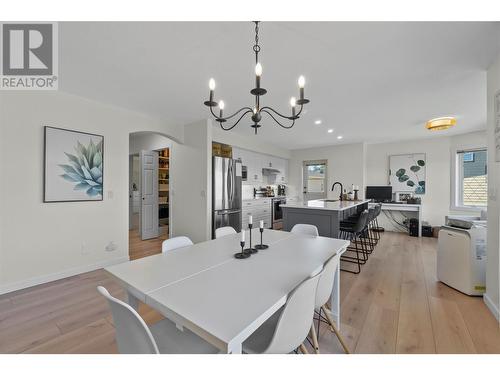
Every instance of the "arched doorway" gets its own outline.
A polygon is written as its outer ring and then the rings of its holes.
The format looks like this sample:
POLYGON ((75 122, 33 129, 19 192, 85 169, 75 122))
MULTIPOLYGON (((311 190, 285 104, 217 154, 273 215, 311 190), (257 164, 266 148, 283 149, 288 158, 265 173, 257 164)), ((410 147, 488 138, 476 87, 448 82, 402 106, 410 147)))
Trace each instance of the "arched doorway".
POLYGON ((171 160, 172 140, 167 136, 161 133, 140 131, 129 134, 129 256, 131 260, 155 254, 161 252, 161 243, 170 236, 171 230, 170 167, 171 160))

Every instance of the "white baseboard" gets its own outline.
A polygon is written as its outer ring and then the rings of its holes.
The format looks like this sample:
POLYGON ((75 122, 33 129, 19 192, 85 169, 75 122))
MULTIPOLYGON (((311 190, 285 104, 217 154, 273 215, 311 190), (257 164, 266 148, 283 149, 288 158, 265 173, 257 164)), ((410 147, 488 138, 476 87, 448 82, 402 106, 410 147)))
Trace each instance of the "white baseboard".
POLYGON ((0 295, 23 289, 45 283, 69 277, 88 272, 112 265, 129 261, 129 256, 103 261, 96 263, 79 267, 72 268, 64 271, 32 278, 4 285, 0 285, 0 295))
POLYGON ((500 321, 500 312, 499 307, 495 305, 487 294, 483 294, 483 299, 486 305, 492 313, 497 320, 498 321, 500 321))

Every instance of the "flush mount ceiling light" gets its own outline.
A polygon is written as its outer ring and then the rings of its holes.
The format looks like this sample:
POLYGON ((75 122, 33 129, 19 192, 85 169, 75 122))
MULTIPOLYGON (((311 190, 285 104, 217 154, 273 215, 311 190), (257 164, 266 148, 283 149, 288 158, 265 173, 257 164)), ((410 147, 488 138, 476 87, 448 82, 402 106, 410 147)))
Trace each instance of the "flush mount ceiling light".
POLYGON ((222 129, 228 131, 235 127, 245 115, 251 113, 252 125, 256 134, 259 127, 261 127, 260 122, 262 118, 262 113, 266 114, 274 120, 277 124, 286 129, 292 128, 302 112, 303 106, 310 101, 304 97, 305 78, 301 75, 298 80, 299 92, 299 99, 292 97, 290 100, 291 112, 291 116, 287 116, 282 114, 268 106, 261 107, 260 97, 266 94, 267 90, 261 87, 262 64, 260 64, 258 55, 261 49, 259 42, 259 21, 254 21, 255 25, 255 42, 253 49, 255 56, 255 87, 250 92, 255 98, 255 103, 253 107, 244 107, 240 109, 233 114, 229 116, 224 117, 224 102, 221 100, 218 104, 214 98, 215 81, 212 77, 209 82, 209 99, 203 103, 209 107, 211 113, 214 117, 215 121, 219 122, 222 129), (240 116, 234 123, 228 127, 224 127, 224 123, 236 116, 240 116), (292 122, 288 125, 282 124, 277 118, 278 117, 292 122), (219 106, 219 115, 215 114, 213 108, 219 106), (300 106, 297 111, 297 106, 300 106))
POLYGON ((456 125, 456 118, 452 117, 438 117, 440 118, 435 118, 430 120, 426 123, 426 127, 427 129, 432 131, 441 130, 445 130, 452 127, 456 125))

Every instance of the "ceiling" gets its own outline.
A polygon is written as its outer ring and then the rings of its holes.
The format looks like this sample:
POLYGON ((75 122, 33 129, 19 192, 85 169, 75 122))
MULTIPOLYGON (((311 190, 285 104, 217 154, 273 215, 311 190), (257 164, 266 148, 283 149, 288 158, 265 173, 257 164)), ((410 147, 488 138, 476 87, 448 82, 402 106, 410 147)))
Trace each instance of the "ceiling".
MULTIPOLYGON (((460 22, 264 22, 260 26, 261 62, 263 67, 262 84, 268 91, 261 102, 285 113, 290 111, 289 98, 298 95, 297 78, 302 73, 306 78, 306 95, 312 102, 305 107, 307 111, 291 130, 286 130, 265 119, 257 137, 287 149, 293 149, 344 143, 363 142, 374 143, 463 133, 486 128, 486 69, 500 51, 500 23, 460 22), (444 132, 432 133, 423 128, 427 119, 452 114, 459 119, 456 128, 444 132), (319 126, 313 122, 319 119, 323 122, 319 126)), ((216 98, 225 100, 227 113, 253 103, 249 90, 254 86, 253 25, 249 22, 173 22, 151 23, 126 22, 82 23, 64 22, 59 24, 59 86, 60 90, 144 113, 180 124, 190 123, 209 116, 203 101, 207 99, 209 78, 214 77, 217 83, 216 98)), ((251 137, 255 136, 249 120, 242 120, 233 131, 251 137)))

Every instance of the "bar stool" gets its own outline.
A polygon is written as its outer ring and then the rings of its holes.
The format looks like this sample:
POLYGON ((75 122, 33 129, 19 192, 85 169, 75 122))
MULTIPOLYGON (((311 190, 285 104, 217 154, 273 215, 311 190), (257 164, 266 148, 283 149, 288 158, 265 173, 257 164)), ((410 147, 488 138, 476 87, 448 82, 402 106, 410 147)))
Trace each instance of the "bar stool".
POLYGON ((369 211, 365 209, 359 216, 359 217, 354 225, 340 226, 340 238, 351 241, 354 245, 354 247, 348 247, 346 252, 354 252, 356 256, 341 255, 341 261, 352 263, 357 265, 357 271, 341 268, 342 271, 359 274, 361 270, 361 265, 366 263, 368 255, 368 253, 365 242, 362 238, 367 228, 369 211))

